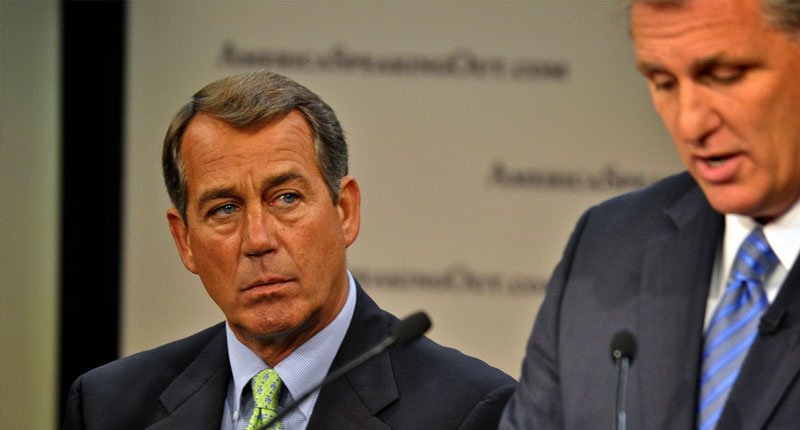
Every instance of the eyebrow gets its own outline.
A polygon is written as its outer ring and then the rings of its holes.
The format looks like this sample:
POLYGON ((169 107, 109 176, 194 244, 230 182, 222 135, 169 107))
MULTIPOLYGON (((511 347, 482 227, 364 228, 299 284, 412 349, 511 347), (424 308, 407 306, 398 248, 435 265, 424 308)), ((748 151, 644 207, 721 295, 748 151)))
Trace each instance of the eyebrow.
MULTIPOLYGON (((297 181, 303 185, 307 185, 309 183, 308 179, 295 169, 265 178, 261 184, 261 189, 269 189, 280 186, 293 181, 297 181)), ((214 200, 233 197, 237 195, 235 188, 231 187, 226 187, 207 190, 201 194, 198 203, 198 208, 204 208, 210 202, 214 200)))
POLYGON ((727 61, 726 56, 722 54, 718 54, 713 56, 695 61, 692 65, 693 74, 701 74, 711 70, 715 67, 727 61))
POLYGON ((235 190, 231 186, 226 188, 213 189, 203 192, 201 195, 198 202, 198 209, 202 210, 209 202, 214 200, 227 198, 231 197, 235 195, 235 190))
POLYGON ((647 76, 655 72, 659 72, 664 70, 663 66, 657 64, 645 62, 637 62, 636 68, 642 75, 647 76))
MULTIPOLYGON (((711 56, 695 60, 692 64, 690 68, 692 75, 698 75, 728 61, 728 56, 723 53, 719 53, 711 56)), ((653 73, 660 72, 666 72, 667 70, 663 65, 656 63, 642 62, 638 62, 636 66, 640 73, 646 76, 653 73)))
POLYGON ((265 178, 262 182, 262 189, 269 189, 280 186, 289 182, 296 181, 304 185, 308 185, 309 182, 308 179, 295 169, 288 170, 289 171, 265 178))

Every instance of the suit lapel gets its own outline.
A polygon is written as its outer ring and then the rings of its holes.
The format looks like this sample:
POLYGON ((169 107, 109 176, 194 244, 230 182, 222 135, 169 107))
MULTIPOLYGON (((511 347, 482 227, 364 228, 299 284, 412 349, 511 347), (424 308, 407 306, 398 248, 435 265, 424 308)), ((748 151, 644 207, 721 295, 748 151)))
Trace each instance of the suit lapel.
POLYGON ((695 413, 694 409, 705 308, 712 267, 723 230, 723 217, 712 210, 698 188, 694 188, 673 206, 664 211, 675 226, 648 243, 645 251, 639 317, 639 355, 632 367, 634 375, 638 375, 643 428, 652 429, 681 428, 693 428, 695 413))
MULTIPOLYGON (((390 427, 377 418, 370 408, 369 399, 364 392, 374 390, 377 384, 373 381, 363 384, 363 379, 374 373, 383 374, 381 359, 388 356, 384 354, 373 359, 379 361, 369 361, 357 368, 349 375, 339 379, 323 389, 317 401, 307 429, 353 429, 376 430, 388 430, 390 427)), ((382 397, 382 393, 377 394, 382 397)))
POLYGON ((184 429, 198 429, 219 430, 221 422, 223 409, 230 377, 230 367, 228 361, 226 344, 225 331, 221 330, 217 334, 190 365, 185 368, 164 391, 159 398, 169 414, 162 420, 150 426, 147 430, 184 429))
MULTIPOLYGON (((359 366, 349 373, 321 390, 308 425, 308 429, 355 428, 369 430, 386 430, 391 428, 375 416, 385 408, 399 398, 389 352, 384 352, 359 366)), ((389 319, 366 294, 357 286, 357 301, 352 321, 331 368, 336 369, 356 357, 388 335, 389 319)))
POLYGON ((778 295, 765 314, 764 319, 773 321, 780 320, 780 323, 772 333, 759 334, 744 363, 739 376, 730 394, 717 428, 763 428, 776 408, 781 404, 781 399, 788 388, 794 384, 800 370, 800 262, 795 262, 778 295))

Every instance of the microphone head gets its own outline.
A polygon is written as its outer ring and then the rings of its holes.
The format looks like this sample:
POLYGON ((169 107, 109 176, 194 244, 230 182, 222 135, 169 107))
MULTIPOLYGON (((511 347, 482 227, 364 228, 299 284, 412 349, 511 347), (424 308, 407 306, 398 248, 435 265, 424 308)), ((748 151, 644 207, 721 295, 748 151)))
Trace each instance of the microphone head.
POLYGON ((616 333, 613 337, 610 344, 611 358, 613 362, 626 358, 632 363, 636 353, 637 345, 635 338, 628 330, 623 330, 616 333))
POLYGON ((425 312, 420 311, 408 316, 392 327, 390 332, 398 344, 404 344, 413 340, 419 337, 431 328, 431 321, 425 312))

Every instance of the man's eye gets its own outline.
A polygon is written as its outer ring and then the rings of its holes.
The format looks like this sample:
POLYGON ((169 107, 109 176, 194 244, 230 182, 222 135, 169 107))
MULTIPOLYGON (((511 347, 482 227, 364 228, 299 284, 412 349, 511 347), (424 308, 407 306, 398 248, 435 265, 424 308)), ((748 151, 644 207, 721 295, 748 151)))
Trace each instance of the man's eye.
POLYGON ((237 208, 234 204, 225 204, 218 207, 211 211, 211 216, 225 217, 229 216, 236 212, 237 208))
POLYGON ((297 194, 293 193, 286 193, 281 195, 277 198, 277 202, 278 204, 287 205, 291 205, 298 201, 299 200, 299 196, 297 194))
POLYGON ((668 75, 664 74, 655 74, 650 77, 650 81, 655 89, 660 91, 672 89, 675 85, 675 79, 668 75))
POLYGON ((711 72, 710 75, 714 80, 720 83, 734 83, 740 80, 745 74, 745 69, 740 67, 718 67, 711 72))

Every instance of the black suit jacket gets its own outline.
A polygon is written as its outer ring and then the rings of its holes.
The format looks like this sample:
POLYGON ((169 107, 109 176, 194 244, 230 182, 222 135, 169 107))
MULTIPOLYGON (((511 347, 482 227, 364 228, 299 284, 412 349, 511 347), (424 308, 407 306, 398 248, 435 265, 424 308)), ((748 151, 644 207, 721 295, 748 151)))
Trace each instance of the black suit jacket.
MULTIPOLYGON (((516 384, 512 378, 480 361, 434 343, 425 337, 402 347, 394 346, 323 389, 320 393, 309 423, 308 429, 495 429, 503 407, 516 384)), ((220 428, 224 401, 231 375, 227 354, 224 324, 218 324, 188 338, 113 362, 82 375, 72 386, 67 404, 64 429, 101 429, 114 430, 137 429, 198 429, 216 430, 220 428)), ((385 337, 398 319, 380 309, 358 286, 354 317, 332 365, 333 370, 358 355, 385 337)))
MULTIPOLYGON (((553 275, 528 344, 520 386, 504 413, 501 429, 611 429, 615 398, 616 370, 610 356, 610 340, 618 330, 629 329, 638 339, 638 353, 632 364, 628 388, 627 418, 630 429, 695 429, 695 421, 704 316, 713 263, 724 231, 724 217, 713 210, 692 178, 684 173, 667 179, 651 187, 616 198, 590 209, 582 216, 553 275)), ((719 422, 717 429, 800 428, 800 291, 800 264, 795 264, 764 318, 776 320, 781 316, 781 325, 772 334, 758 336, 750 351, 719 422)))

